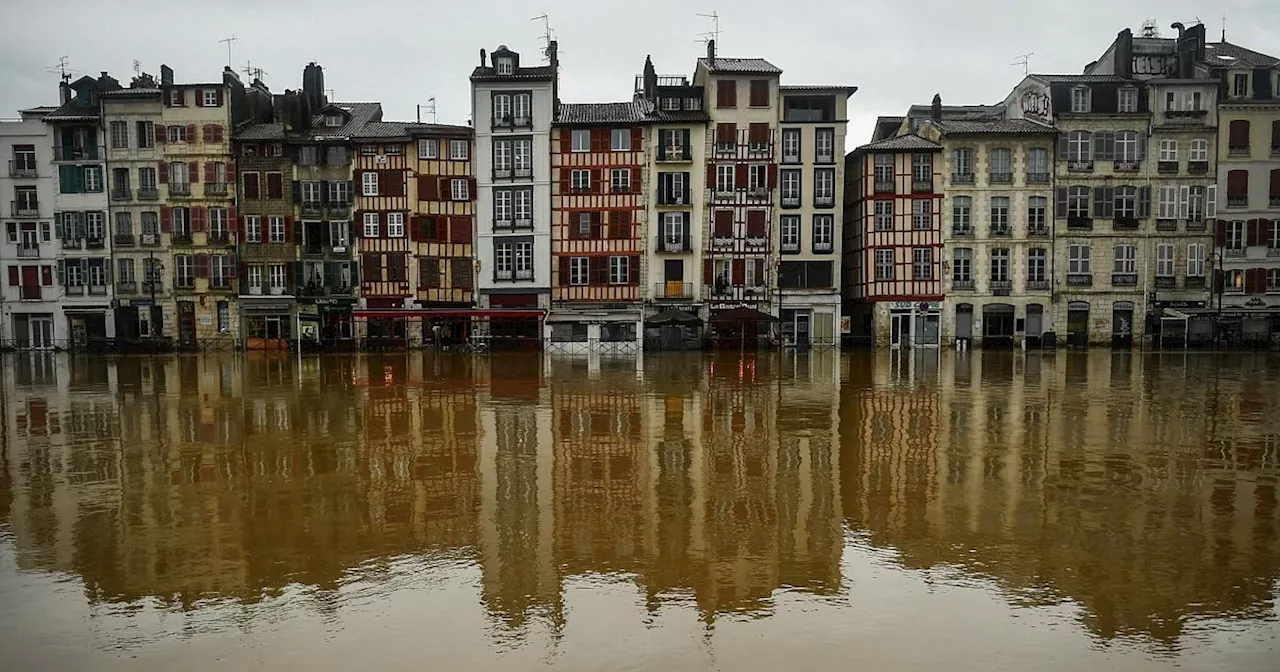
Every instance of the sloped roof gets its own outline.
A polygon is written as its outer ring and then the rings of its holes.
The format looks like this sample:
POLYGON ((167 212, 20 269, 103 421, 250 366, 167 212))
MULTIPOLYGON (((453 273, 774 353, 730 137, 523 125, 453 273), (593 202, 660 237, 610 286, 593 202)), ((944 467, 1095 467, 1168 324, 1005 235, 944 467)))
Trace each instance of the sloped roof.
POLYGON ((1057 130, 1050 126, 1024 119, 976 120, 945 120, 939 121, 932 121, 926 122, 936 126, 946 134, 950 135, 973 134, 1056 134, 1057 130))
POLYGON ((712 72, 716 72, 732 74, 738 73, 745 74, 780 74, 782 70, 765 59, 757 58, 723 58, 718 56, 713 60, 699 57, 698 62, 712 72))
POLYGON ((234 135, 236 140, 247 141, 259 141, 284 140, 293 137, 300 139, 324 136, 353 137, 366 125, 381 117, 381 103, 355 103, 335 102, 327 104, 320 114, 313 115, 311 126, 306 133, 286 134, 283 122, 252 123, 239 128, 234 135), (329 127, 325 125, 324 110, 333 107, 341 109, 349 115, 347 122, 341 127, 329 127))
POLYGON ((916 151, 923 150, 928 151, 941 149, 940 145, 917 135, 909 134, 885 139, 858 147, 855 151, 916 151))
POLYGON ((1030 76, 1051 84, 1068 83, 1122 83, 1134 81, 1115 75, 1096 75, 1074 74, 1032 74, 1030 76))
POLYGON ((1227 42, 1219 42, 1215 43, 1207 43, 1205 51, 1205 61, 1212 66, 1219 67, 1230 67, 1238 65, 1246 65, 1250 67, 1259 67, 1268 68, 1280 65, 1280 58, 1270 56, 1227 42))
POLYGON ((635 101, 627 102, 593 103, 562 103, 559 107, 559 113, 556 120, 556 124, 632 124, 644 122, 647 118, 645 106, 635 101))
POLYGON ((446 135, 459 136, 463 135, 470 136, 474 134, 474 129, 470 126, 464 125, 431 124, 423 123, 414 123, 410 124, 405 124, 406 131, 412 135, 446 135))
POLYGON ((472 81, 530 81, 551 80, 554 76, 556 70, 550 65, 530 67, 522 67, 514 68, 513 74, 498 74, 495 67, 476 67, 470 77, 472 81))
POLYGON ((283 140, 285 138, 283 122, 274 122, 272 123, 256 123, 248 125, 236 132, 234 136, 236 140, 243 141, 283 140))
POLYGON ((381 139, 408 138, 407 123, 403 122, 390 122, 376 121, 366 123, 351 136, 356 139, 381 139))
POLYGON ((781 92, 837 92, 851 95, 858 90, 858 86, 836 85, 782 85, 778 87, 781 92))

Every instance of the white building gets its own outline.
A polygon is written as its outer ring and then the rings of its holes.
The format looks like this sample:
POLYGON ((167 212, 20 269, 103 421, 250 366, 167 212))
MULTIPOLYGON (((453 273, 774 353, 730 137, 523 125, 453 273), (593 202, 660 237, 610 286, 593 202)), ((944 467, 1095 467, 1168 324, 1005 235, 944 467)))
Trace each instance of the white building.
POLYGON ((55 284, 58 240, 54 237, 53 212, 55 183, 53 179, 53 145, 51 132, 42 119, 56 108, 42 107, 20 111, 21 119, 0 121, 0 150, 7 159, 7 171, 0 174, 0 189, 9 201, 3 212, 5 237, 0 246, 0 264, 5 267, 0 342, 6 347, 45 349, 66 345, 66 323, 58 324, 58 289, 55 284))

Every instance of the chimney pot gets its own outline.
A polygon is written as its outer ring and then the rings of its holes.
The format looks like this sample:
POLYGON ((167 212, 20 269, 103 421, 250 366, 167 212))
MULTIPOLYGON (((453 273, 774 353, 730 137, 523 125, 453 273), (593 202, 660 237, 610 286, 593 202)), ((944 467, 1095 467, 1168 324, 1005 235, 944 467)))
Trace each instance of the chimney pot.
POLYGON ((707 41, 707 58, 710 64, 714 64, 716 55, 715 42, 714 38, 707 41))
POLYGON ((487 67, 486 62, 487 60, 486 55, 486 50, 482 48, 480 50, 481 67, 487 67))
POLYGON ((942 119, 942 100, 940 94, 935 94, 935 95, 932 101, 931 116, 932 120, 939 123, 942 119))

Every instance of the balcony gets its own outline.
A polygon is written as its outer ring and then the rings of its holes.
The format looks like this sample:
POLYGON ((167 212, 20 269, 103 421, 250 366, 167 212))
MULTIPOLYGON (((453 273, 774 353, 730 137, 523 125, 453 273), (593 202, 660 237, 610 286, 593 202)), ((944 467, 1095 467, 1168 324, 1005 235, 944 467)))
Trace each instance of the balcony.
POLYGON ((1248 157, 1250 154, 1250 148, 1247 146, 1228 146, 1228 157, 1248 157))
POLYGON ((493 179, 508 179, 512 176, 512 172, 509 167, 505 168, 498 168, 494 167, 492 174, 493 179))
POLYGON ((174 231, 171 235, 171 243, 175 245, 191 245, 193 241, 192 235, 190 231, 174 231))
POLYGON ((1247 195, 1241 196, 1234 196, 1228 195, 1226 204, 1228 208, 1245 208, 1248 204, 1248 199, 1247 195))
POLYGON ((76 147, 54 146, 54 162, 62 161, 66 162, 75 161, 91 161, 98 160, 100 156, 99 148, 95 146, 81 147, 76 147))
POLYGON ((1032 280, 1034 279, 1028 279, 1025 284, 1026 288, 1026 291, 1047 291, 1049 288, 1049 281, 1042 279, 1032 280))
POLYGON ((531 117, 527 116, 515 116, 512 120, 512 126, 517 127, 528 127, 532 125, 531 117))
MULTIPOLYGON (((685 151, 683 147, 665 147, 658 159, 659 162, 686 162, 691 160, 690 153, 685 151)), ((784 155, 784 162, 787 160, 784 155)))
POLYGON ((190 196, 191 192, 191 187, 190 183, 178 183, 170 182, 168 186, 169 196, 190 196))
POLYGON ((975 287, 974 279, 970 278, 968 279, 954 279, 952 282, 952 289, 958 291, 972 291, 975 287))
POLYGON ((128 201, 132 199, 132 191, 126 187, 117 187, 110 190, 109 197, 111 201, 128 201))
POLYGON ((300 211, 302 215, 321 215, 324 210, 324 204, 319 201, 303 201, 300 205, 300 211))
POLYGON ((1186 276, 1184 279, 1184 288, 1188 290, 1197 289, 1204 289, 1206 286, 1206 280, 1204 276, 1186 276))
POLYGON ((1203 125, 1207 116, 1207 110, 1167 110, 1165 113, 1165 119, 1167 124, 1188 125, 1203 125))
POLYGON ((342 200, 331 200, 328 204, 328 210, 331 215, 340 216, 344 216, 350 205, 348 201, 342 200))
POLYGON ((1189 161, 1187 169, 1189 174, 1205 174, 1209 172, 1209 161, 1189 161))
POLYGON ((112 238, 114 247, 135 247, 135 237, 131 234, 115 234, 112 238))
POLYGON ((1280 207, 1280 195, 1270 195, 1269 200, 1269 207, 1275 208, 1280 207))
POLYGON ((194 280, 194 276, 178 276, 175 280, 175 288, 180 289, 193 289, 195 285, 194 280))
POLYGON ((1245 248, 1242 244, 1237 247, 1226 247, 1224 250, 1224 256, 1229 257, 1245 257, 1245 248))
POLYGON ((64 292, 66 296, 81 296, 85 295, 85 289, 84 285, 76 284, 69 284, 64 287, 64 292))
POLYGON ((1175 232, 1177 229, 1177 220, 1173 219, 1156 219, 1156 230, 1164 232, 1175 232))
POLYGON ((38 258, 40 255, 40 249, 38 245, 19 245, 17 249, 17 258, 38 258))
POLYGON ((532 219, 528 218, 518 218, 514 220, 512 228, 517 230, 522 229, 532 229, 533 227, 532 219))
POLYGON ((1113 219, 1113 230, 1137 230, 1140 223, 1138 219, 1133 217, 1117 217, 1113 219))
POLYGON ((687 238, 678 238, 659 236, 657 240, 655 249, 660 252, 669 253, 681 253, 690 251, 690 245, 687 238))
POLYGON ((210 231, 207 235, 207 240, 209 245, 227 245, 233 242, 230 235, 227 231, 210 231))
POLYGON ((204 192, 206 196, 226 196, 228 193, 228 184, 224 182, 220 183, 217 182, 213 183, 206 183, 204 187, 204 192))
POLYGON ((33 199, 22 201, 11 201, 10 212, 12 217, 39 217, 39 205, 38 201, 33 199))
POLYGON ((1172 289, 1176 287, 1176 278, 1172 276, 1157 276, 1155 279, 1155 287, 1158 289, 1172 289))
POLYGON ((516 166, 513 171, 514 178, 528 178, 532 176, 532 169, 528 166, 516 166))
POLYGON ((912 180, 912 191, 915 193, 933 193, 933 182, 930 178, 929 180, 912 180))
POLYGON ((814 241, 812 245, 814 253, 829 253, 834 251, 834 247, 833 242, 829 241, 824 242, 818 241, 814 241))
POLYGON ((1067 166, 1068 172, 1081 173, 1091 173, 1094 169, 1094 162, 1091 160, 1080 160, 1070 161, 1069 159, 1067 166))
POLYGON ((507 280, 512 280, 514 276, 513 270, 508 269, 495 269, 494 274, 494 278, 496 281, 507 280))
POLYGON ((1013 182, 1012 173, 1006 172, 992 172, 988 174, 989 184, 1010 184, 1013 182))
POLYGON ((1140 162, 1136 160, 1115 160, 1113 163, 1113 169, 1117 172, 1134 172, 1139 170, 1140 162))
POLYGON ((1035 225, 1030 227, 1029 225, 1027 233, 1028 237, 1047 237, 1049 234, 1049 230, 1047 226, 1043 225, 1035 225))
POLYGON ((749 189, 747 192, 748 197, 754 199, 759 200, 768 199, 770 192, 767 188, 761 187, 755 187, 749 189))
POLYGON ((134 281, 123 281, 117 282, 116 289, 118 294, 135 294, 138 290, 138 284, 134 281))
POLYGON ((711 245, 713 249, 721 250, 734 248, 734 238, 730 236, 716 235, 711 240, 711 245))
POLYGON ((1050 174, 1046 172, 1028 172, 1026 180, 1028 184, 1047 184, 1050 180, 1050 174))
POLYGON ((798 240, 784 240, 780 242, 780 251, 784 253, 798 253, 800 250, 800 244, 798 240))
POLYGON ((974 175, 971 171, 965 173, 953 173, 952 178, 952 184, 974 184, 974 175))
POLYGON ((1243 294, 1244 290, 1243 286, 1238 286, 1228 285, 1222 288, 1221 292, 1225 294, 1243 294))
POLYGON ((834 195, 815 195, 814 199, 815 207, 830 207, 834 206, 834 195))
POLYGON ((8 175, 12 178, 34 178, 38 177, 38 172, 36 166, 33 162, 9 160, 8 165, 8 175))
POLYGON ((137 199, 149 201, 158 200, 158 190, 155 188, 140 188, 137 192, 137 199))
POLYGON ((1176 174, 1179 169, 1179 165, 1177 161, 1157 161, 1157 171, 1162 174, 1176 174))
POLYGON ((23 285, 20 289, 20 299, 25 300, 42 300, 42 288, 37 285, 23 285))
POLYGON ((140 237, 140 244, 144 247, 154 247, 160 245, 160 235, 153 233, 143 233, 140 237))
POLYGON ((227 290, 231 288, 231 278, 227 276, 211 276, 210 278, 209 285, 211 289, 220 290, 227 290))
POLYGON ((1138 277, 1136 273, 1113 273, 1111 277, 1111 285, 1117 287, 1127 287, 1136 286, 1138 277))
POLYGON ((679 281, 667 281, 665 282, 659 282, 654 284, 653 297, 658 300, 685 300, 693 298, 692 283, 679 281))
POLYGON ((1280 257, 1280 247, 1272 246, 1267 248, 1267 257, 1280 257))
POLYGON ((952 235, 958 238, 972 238, 974 234, 971 226, 953 226, 952 235))
POLYGON ((791 194, 792 195, 785 194, 781 196, 780 202, 782 207, 798 207, 800 204, 800 199, 799 195, 791 194))
POLYGON ((1012 280, 993 280, 989 280, 989 287, 994 296, 1008 296, 1012 290, 1012 280))
POLYGON ((894 193, 894 184, 893 180, 885 181, 878 180, 874 182, 874 193, 894 193))
POLYGON ((990 235, 993 237, 1006 238, 1011 237, 1011 228, 1007 225, 993 225, 990 230, 990 235))
POLYGON ((313 284, 309 284, 300 288, 299 292, 301 296, 311 298, 318 298, 334 296, 350 296, 352 288, 344 286, 329 286, 313 284))
POLYGON ((1073 287, 1091 287, 1093 283, 1093 279, 1091 273, 1067 273, 1067 285, 1073 287))
POLYGON ((1207 230, 1208 222, 1203 219, 1195 218, 1197 219, 1190 219, 1185 221, 1185 227, 1187 232, 1203 232, 1207 230))
POLYGON ((87 249, 103 249, 105 246, 105 241, 103 237, 99 236, 90 236, 85 238, 85 245, 87 249))
POLYGON ((1078 216, 1068 216, 1067 221, 1067 228, 1071 230, 1093 230, 1093 222, 1091 218, 1078 216))
POLYGON ((533 268, 527 269, 519 269, 515 271, 515 280, 532 280, 534 276, 533 273, 533 268))

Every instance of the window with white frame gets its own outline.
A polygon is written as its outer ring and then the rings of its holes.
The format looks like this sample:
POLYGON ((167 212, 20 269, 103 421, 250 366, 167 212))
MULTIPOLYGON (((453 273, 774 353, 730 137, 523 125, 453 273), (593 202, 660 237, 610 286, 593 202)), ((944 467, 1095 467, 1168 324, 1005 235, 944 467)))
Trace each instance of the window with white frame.
POLYGON ((493 168, 495 173, 495 177, 508 177, 512 166, 512 140, 508 139, 502 139, 493 141, 493 168))
POLYGON ((1172 277, 1174 274, 1174 246, 1170 244, 1158 244, 1156 250, 1156 275, 1159 277, 1172 277))
POLYGON ((626 256, 609 256, 609 280, 610 284, 618 285, 627 284, 629 281, 630 258, 626 256))
POLYGON ((1158 190, 1157 209, 1157 219, 1176 219, 1178 212, 1178 186, 1166 184, 1160 186, 1158 190))
POLYGON ((874 160, 874 182, 881 185, 885 184, 892 185, 894 181, 894 155, 887 153, 876 153, 874 160))
MULTIPOLYGON (((71 259, 64 266, 64 275, 65 273, 64 285, 68 287, 81 287, 85 284, 81 266, 79 260, 71 259)), ((189 255, 175 255, 175 260, 180 262, 182 258, 190 259, 189 255)))
POLYGON ((338 248, 344 248, 348 246, 349 224, 347 221, 329 221, 329 239, 331 247, 338 248))
POLYGON ((1138 191, 1137 187, 1131 186, 1121 186, 1115 187, 1114 196, 1114 217, 1117 219, 1132 219, 1137 217, 1138 209, 1138 191))
POLYGON ((507 189, 494 190, 494 216, 495 226, 510 226, 512 221, 514 195, 512 191, 507 189))
POLYGON ((379 193, 379 182, 378 173, 373 171, 367 171, 362 174, 362 196, 377 196, 379 193))
POLYGON ((499 94, 495 93, 492 98, 493 122, 495 126, 510 125, 512 122, 512 98, 510 94, 499 94))
POLYGON ((574 129, 570 131, 571 133, 571 152, 589 152, 591 149, 591 133, 589 129, 574 129))
POLYGON ((174 143, 187 142, 186 127, 178 124, 172 124, 165 127, 166 129, 166 140, 170 143, 174 143))
POLYGON ((958 178, 957 182, 964 182, 968 176, 972 176, 973 172, 973 150, 970 148, 957 148, 953 154, 953 174, 958 178))
POLYGON ((927 230, 932 228, 932 207, 933 203, 931 199, 914 199, 912 202, 912 228, 915 230, 927 230))
POLYGON ((1006 148, 995 148, 988 151, 989 172, 993 182, 1007 181, 1011 180, 1012 168, 1012 153, 1010 149, 1006 148))
POLYGON ((286 285, 286 271, 285 264, 281 263, 272 263, 268 265, 268 275, 269 285, 275 293, 284 289, 286 285))
POLYGON ((513 59, 505 57, 501 58, 495 59, 495 68, 498 75, 509 75, 513 74, 514 67, 513 64, 513 59))
POLYGON ((631 171, 627 168, 616 168, 611 170, 611 189, 612 193, 629 193, 631 188, 631 171))
POLYGON ((779 218, 780 230, 780 242, 782 251, 787 252, 796 252, 800 251, 800 227, 801 223, 799 215, 784 215, 779 218))
POLYGON ((138 149, 143 149, 154 148, 155 142, 155 132, 154 121, 138 121, 136 127, 137 143, 138 149))
POLYGON ((735 171, 733 165, 720 164, 716 166, 716 192, 722 193, 734 191, 734 175, 735 171))
POLYGON ((972 282, 972 267, 973 251, 969 248, 957 248, 953 251, 952 274, 953 283, 967 283, 972 282))
POLYGON ((211 237, 222 237, 227 235, 229 231, 229 212, 227 208, 221 207, 212 207, 208 209, 208 232, 211 237))
POLYGON ((590 171, 582 169, 575 169, 571 171, 571 189, 575 192, 586 192, 590 190, 590 171))
POLYGON ((451 199, 457 201, 464 201, 469 200, 469 189, 467 179, 455 178, 451 180, 451 199))
POLYGON ((532 165, 531 155, 532 153, 532 138, 518 138, 513 141, 514 155, 514 166, 518 176, 524 176, 531 173, 532 165))
POLYGON ((931 182, 933 178, 933 155, 928 153, 917 153, 912 156, 912 170, 913 182, 920 183, 924 183, 931 182))
POLYGON ((913 248, 912 278, 915 280, 931 280, 933 277, 933 248, 913 248))
POLYGON ((231 259, 230 255, 211 255, 210 282, 213 287, 226 287, 230 285, 231 271, 231 259))
POLYGON ((513 98, 514 108, 514 120, 517 125, 525 126, 531 123, 531 93, 516 93, 513 98))
POLYGON ((511 279, 513 276, 514 260, 514 244, 509 242, 495 242, 494 248, 495 270, 495 278, 500 279, 511 279))
POLYGON ((1280 292, 1280 269, 1275 268, 1267 269, 1266 282, 1266 292, 1271 293, 1280 292))
POLYGON ((1087 274, 1091 273, 1091 253, 1090 246, 1086 244, 1072 244, 1068 246, 1068 266, 1067 270, 1068 274, 1087 274))
POLYGON ((522 189, 514 191, 514 208, 516 224, 524 226, 532 226, 532 189, 522 189))
POLYGON ((102 240, 105 235, 105 213, 98 211, 85 212, 86 226, 86 238, 90 240, 102 240))
POLYGON ((744 287, 758 287, 762 285, 764 279, 761 274, 757 274, 757 264, 749 261, 745 264, 744 273, 744 287))
POLYGON ((754 194, 767 188, 767 166, 764 164, 752 164, 748 166, 748 190, 754 194))
POLYGON ((964 235, 972 232, 972 198, 967 196, 953 197, 953 233, 964 235))
POLYGON ((834 161, 834 143, 835 133, 834 129, 826 128, 824 129, 817 129, 814 136, 815 140, 815 162, 822 163, 830 163, 834 161))
POLYGON ((626 128, 616 128, 611 130, 611 151, 618 152, 631 151, 631 130, 626 128))
POLYGON ((894 227, 894 200, 874 200, 875 231, 891 231, 894 227))
POLYGON ((1091 90, 1087 87, 1076 87, 1071 90, 1071 113, 1088 113, 1091 109, 1091 90))
POLYGON ((456 140, 449 140, 450 152, 450 160, 467 160, 469 157, 469 145, 467 140, 456 140))
POLYGON ((144 235, 155 235, 159 233, 159 222, 158 213, 154 212, 142 212, 140 215, 140 221, 141 233, 144 235))
POLYGON ((368 238, 378 238, 380 235, 380 220, 379 213, 375 212, 365 212, 363 215, 363 237, 368 238))
POLYGON ((300 183, 302 203, 311 204, 319 204, 322 200, 322 195, 323 183, 319 181, 304 181, 300 183))
POLYGON ((1161 139, 1159 147, 1159 156, 1158 160, 1161 162, 1174 162, 1178 161, 1178 141, 1175 139, 1161 139))
POLYGON ((340 204, 346 204, 350 202, 350 183, 344 180, 328 181, 329 195, 329 201, 331 205, 340 204))
POLYGON ((525 279, 532 279, 533 267, 532 242, 518 242, 515 246, 515 268, 517 277, 525 279))
POLYGON ((1187 207, 1186 211, 1183 215, 1185 219, 1196 222, 1204 220, 1206 216, 1206 201, 1210 190, 1216 190, 1216 186, 1207 186, 1197 185, 1186 189, 1186 195, 1187 207))
POLYGON ((1200 138, 1190 140, 1189 161, 1194 162, 1208 162, 1208 144, 1206 139, 1200 138))
POLYGON ((1010 281, 1010 252, 1009 248, 990 248, 989 269, 989 281, 1000 283, 1010 281))
POLYGON ((218 90, 209 90, 207 89, 202 91, 203 97, 203 107, 219 107, 218 94, 218 90))
POLYGON ((801 197, 801 170, 783 170, 781 173, 781 198, 784 204, 798 204, 801 197))
POLYGON ((275 243, 281 243, 285 241, 285 221, 284 217, 276 216, 270 216, 268 219, 268 242, 275 243))
POLYGON ((817 214, 813 216, 813 221, 811 234, 814 253, 828 252, 833 250, 834 240, 834 216, 825 214, 817 214))
POLYGON ((1229 221, 1227 225, 1226 248, 1233 250, 1242 250, 1245 246, 1245 222, 1237 220, 1235 221, 1229 221))
POLYGON ((1028 169, 1028 173, 1037 176, 1046 176, 1049 171, 1048 164, 1048 151, 1043 148, 1030 148, 1027 153, 1028 169))
POLYGON ((881 281, 890 280, 894 279, 894 249, 877 248, 874 253, 875 273, 875 279, 881 281))
POLYGON ((135 263, 133 259, 126 258, 118 259, 117 281, 121 283, 132 283, 136 282, 135 269, 135 263))
POLYGON ((404 237, 405 233, 404 212, 388 212, 386 217, 387 233, 387 237, 396 238, 404 237))
POLYGON ((1117 244, 1114 248, 1114 260, 1113 273, 1120 274, 1136 274, 1137 270, 1137 247, 1129 244, 1117 244))
POLYGON ((157 175, 156 168, 152 167, 139 168, 139 190, 145 192, 153 192, 157 190, 157 175))
POLYGON ((1140 160, 1139 147, 1139 136, 1137 132, 1129 131, 1122 131, 1115 133, 1115 160, 1123 162, 1135 162, 1140 160))
POLYGON ((801 129, 783 129, 782 136, 782 162, 787 163, 798 163, 801 159, 801 129))
POLYGON ((834 203, 834 198, 835 188, 834 183, 835 173, 834 169, 828 168, 820 168, 814 170, 814 197, 817 204, 830 204, 834 203))
POLYGON ((1028 250, 1028 263, 1027 280, 1030 282, 1045 282, 1047 277, 1047 250, 1043 248, 1032 248, 1028 250))
MULTIPOLYGON (((116 212, 115 233, 117 235, 130 237, 133 235, 132 216, 130 212, 116 212)), ((14 238, 9 242, 16 242, 16 238, 14 238)))
POLYGON ((111 121, 109 128, 111 147, 115 149, 124 149, 129 147, 128 121, 111 121))
POLYGON ((1138 111, 1138 92, 1136 88, 1128 87, 1119 89, 1118 111, 1122 113, 1130 113, 1138 111))
POLYGON ((577 213, 576 227, 574 235, 580 238, 592 238, 592 226, 593 213, 586 211, 577 213))
POLYGON ((188 184, 189 171, 186 163, 180 162, 173 162, 169 164, 169 182, 171 189, 176 186, 184 186, 188 184))
POLYGON ((1028 230, 1031 232, 1047 232, 1048 220, 1047 214, 1048 208, 1048 201, 1047 197, 1039 196, 1033 196, 1028 198, 1028 230))
POLYGON ((1090 205, 1089 200, 1090 188, 1082 186, 1068 187, 1067 213, 1069 218, 1088 218, 1090 215, 1090 205))
POLYGON ((420 159, 438 159, 438 140, 433 138, 425 138, 418 141, 418 155, 420 159))
POLYGON ((1090 132, 1086 131, 1072 131, 1068 134, 1067 157, 1068 162, 1077 162, 1088 161, 1092 159, 1092 136, 1090 132))
POLYGON ((570 257, 570 274, 569 283, 572 285, 587 285, 589 281, 589 257, 570 257))
POLYGON ((1010 235, 1010 218, 1009 214, 1010 206, 1010 198, 1005 196, 997 196, 991 198, 990 209, 990 233, 993 235, 1010 235))
POLYGON ((245 241, 249 243, 258 243, 262 242, 262 238, 261 217, 257 215, 244 215, 245 229, 245 241))
POLYGON ((662 233, 664 246, 682 246, 684 242, 684 213, 676 212, 664 212, 662 217, 663 225, 662 233))
POLYGON ((250 264, 247 268, 247 282, 251 290, 256 289, 260 292, 263 285, 263 266, 260 264, 250 264))

